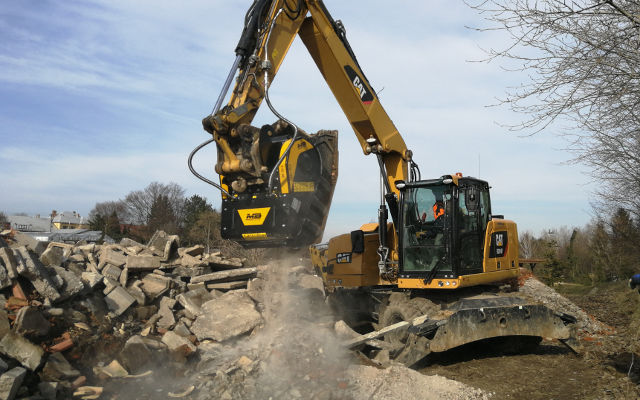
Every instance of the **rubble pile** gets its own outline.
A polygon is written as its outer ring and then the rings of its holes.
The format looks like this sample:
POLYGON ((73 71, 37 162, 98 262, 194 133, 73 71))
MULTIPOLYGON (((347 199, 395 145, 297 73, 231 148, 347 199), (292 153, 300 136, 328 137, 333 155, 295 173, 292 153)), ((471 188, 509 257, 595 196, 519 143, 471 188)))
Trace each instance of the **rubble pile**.
MULTIPOLYGON (((202 246, 180 247, 179 237, 157 231, 146 245, 124 238, 119 244, 57 243, 41 244, 14 232, 3 232, 5 240, 0 242, 0 399, 126 398, 245 399, 279 398, 350 399, 370 396, 369 379, 388 380, 383 369, 359 366, 357 354, 347 350, 337 333, 340 329, 326 302, 322 278, 313 275, 311 265, 301 266, 299 260, 273 262, 254 267, 246 266, 243 259, 225 257, 218 252, 207 253, 202 246)), ((425 386, 420 393, 431 390, 433 378, 399 371, 405 367, 393 365, 395 385, 425 386)), ((487 398, 483 392, 467 387, 446 398, 487 398)), ((386 386, 380 386, 379 392, 391 392, 386 386)))
POLYGON ((196 352, 196 344, 207 339, 222 341, 248 332, 262 321, 249 296, 234 293, 234 289, 246 288, 248 281, 256 276, 257 268, 245 268, 243 259, 223 257, 219 252, 205 253, 203 246, 179 248, 179 237, 158 230, 146 245, 127 239, 110 245, 51 243, 45 245, 17 232, 4 232, 0 252, 0 400, 24 397, 52 399, 59 398, 99 398, 106 378, 136 377, 135 373, 145 375, 160 360, 183 363, 196 352))

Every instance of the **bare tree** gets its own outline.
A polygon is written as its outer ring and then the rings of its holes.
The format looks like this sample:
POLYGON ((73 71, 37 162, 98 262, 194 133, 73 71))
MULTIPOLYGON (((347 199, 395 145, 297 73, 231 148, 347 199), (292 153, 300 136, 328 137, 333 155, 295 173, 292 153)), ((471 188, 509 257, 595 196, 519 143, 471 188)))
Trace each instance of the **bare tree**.
POLYGON ((89 220, 94 219, 97 215, 107 218, 115 213, 120 221, 126 222, 130 220, 129 210, 126 204, 121 199, 116 201, 108 201, 96 203, 96 204, 89 214, 89 220))
POLYGON ((132 223, 141 225, 146 224, 150 217, 152 207, 155 201, 162 196, 166 196, 176 221, 183 221, 184 206, 185 198, 185 190, 179 185, 175 183, 164 184, 157 182, 153 182, 144 189, 130 192, 123 201, 126 204, 132 223))
POLYGON ((533 134, 558 122, 569 123, 561 133, 568 138, 568 148, 576 155, 572 161, 582 163, 590 168, 592 177, 601 184, 598 192, 600 203, 606 203, 612 211, 611 203, 625 208, 638 217, 640 210, 640 1, 617 0, 466 0, 468 4, 486 17, 492 27, 478 30, 503 30, 511 36, 511 44, 506 48, 488 51, 488 61, 499 59, 506 64, 515 65, 513 70, 529 72, 529 81, 518 87, 510 89, 501 103, 527 116, 523 122, 510 128, 533 134))

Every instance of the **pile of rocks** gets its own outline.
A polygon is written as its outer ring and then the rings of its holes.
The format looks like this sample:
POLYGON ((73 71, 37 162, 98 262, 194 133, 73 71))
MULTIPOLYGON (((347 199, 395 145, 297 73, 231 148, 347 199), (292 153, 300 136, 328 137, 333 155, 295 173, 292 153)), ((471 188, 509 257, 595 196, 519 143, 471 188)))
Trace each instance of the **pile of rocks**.
MULTIPOLYGON (((225 257, 218 252, 207 253, 202 246, 180 247, 179 238, 160 231, 145 245, 125 238, 118 244, 74 244, 34 242, 14 232, 0 240, 0 399, 124 398, 247 399, 279 398, 346 399, 378 396, 381 392, 391 398, 395 387, 416 387, 420 390, 406 390, 406 399, 419 398, 433 386, 434 379, 392 363, 394 387, 384 385, 389 373, 383 369, 358 365, 372 361, 358 359, 358 353, 348 351, 336 329, 336 321, 326 301, 322 279, 314 274, 310 263, 279 254, 276 261, 253 267, 246 266, 243 259, 225 257), (378 382, 375 389, 368 384, 372 379, 378 382)), ((436 391, 439 397, 485 399, 489 395, 458 383, 455 391, 436 391)), ((451 387, 443 377, 436 382, 443 387, 451 387)))
POLYGON ((196 352, 196 344, 205 339, 222 341, 249 331, 261 322, 261 317, 248 294, 237 294, 237 289, 246 288, 249 280, 257 275, 258 268, 244 268, 244 259, 225 258, 219 252, 205 253, 203 246, 179 248, 179 237, 157 231, 146 246, 127 238, 112 245, 50 243, 45 246, 17 232, 4 232, 2 244, 11 246, 0 247, 0 371, 0 400, 28 396, 50 399, 71 397, 74 393, 80 398, 97 398, 102 391, 105 378, 128 377, 162 358, 183 363, 196 352))

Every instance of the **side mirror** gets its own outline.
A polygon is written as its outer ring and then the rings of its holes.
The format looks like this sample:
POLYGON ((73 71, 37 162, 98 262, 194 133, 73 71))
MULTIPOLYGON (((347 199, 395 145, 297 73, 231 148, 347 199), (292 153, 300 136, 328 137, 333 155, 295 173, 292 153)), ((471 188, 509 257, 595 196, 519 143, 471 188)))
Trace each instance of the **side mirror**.
POLYGON ((352 253, 356 253, 360 254, 364 252, 364 232, 361 230, 356 230, 351 232, 351 237, 352 253))

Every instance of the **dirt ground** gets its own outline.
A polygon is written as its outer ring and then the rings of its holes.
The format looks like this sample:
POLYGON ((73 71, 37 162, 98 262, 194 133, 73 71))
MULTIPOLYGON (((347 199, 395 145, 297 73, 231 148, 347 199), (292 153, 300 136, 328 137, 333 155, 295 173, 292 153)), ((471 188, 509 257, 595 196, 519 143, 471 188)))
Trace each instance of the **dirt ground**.
POLYGON ((561 286, 556 289, 592 316, 613 328, 608 335, 593 337, 586 336, 582 338, 583 351, 577 355, 560 343, 544 342, 535 350, 526 354, 506 355, 499 349, 492 349, 488 343, 475 344, 443 353, 432 355, 421 363, 418 370, 425 374, 437 374, 491 392, 494 399, 640 399, 640 359, 638 326, 640 322, 640 295, 620 282, 595 287, 577 286, 561 286))

